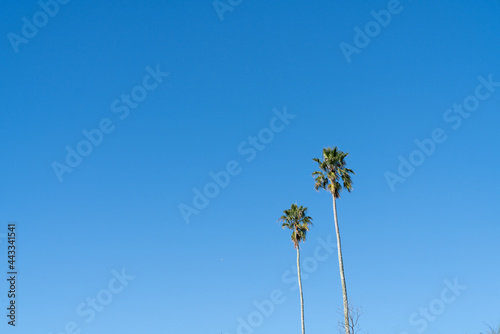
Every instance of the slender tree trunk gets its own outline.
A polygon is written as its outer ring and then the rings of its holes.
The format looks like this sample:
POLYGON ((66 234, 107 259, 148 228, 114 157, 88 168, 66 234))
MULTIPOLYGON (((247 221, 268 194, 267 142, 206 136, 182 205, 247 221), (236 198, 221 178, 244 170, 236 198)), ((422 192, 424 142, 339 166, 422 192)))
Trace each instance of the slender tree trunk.
POLYGON ((345 321, 345 330, 346 334, 350 334, 349 321, 349 311, 348 304, 347 291, 344 273, 342 253, 341 248, 341 244, 340 235, 337 217, 336 200, 334 195, 332 193, 333 201, 333 206, 335 226, 336 232, 338 251, 338 256, 340 272, 342 288, 343 298, 344 315, 345 321))
POLYGON ((297 262, 298 280, 300 293, 301 311, 301 320, 302 330, 302 334, 305 334, 304 312, 303 294, 302 289, 301 275, 300 268, 300 254, 299 247, 297 244, 297 262))

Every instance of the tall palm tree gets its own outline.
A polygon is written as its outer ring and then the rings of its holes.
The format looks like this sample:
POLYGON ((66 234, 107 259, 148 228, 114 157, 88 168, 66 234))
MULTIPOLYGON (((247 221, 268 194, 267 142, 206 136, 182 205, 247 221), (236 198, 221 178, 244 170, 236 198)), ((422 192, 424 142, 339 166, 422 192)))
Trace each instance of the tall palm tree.
POLYGON ((295 204, 292 204, 290 209, 283 211, 284 215, 278 220, 283 222, 281 227, 293 230, 291 238, 294 244, 294 247, 297 251, 297 261, 298 281, 300 293, 301 311, 301 316, 302 334, 305 334, 304 311, 304 307, 302 287, 300 265, 300 249, 299 245, 300 241, 305 241, 306 237, 306 232, 309 231, 309 225, 312 225, 312 218, 307 215, 307 208, 300 206, 300 207, 295 204))
POLYGON ((346 285, 343 264, 340 235, 337 216, 336 199, 340 197, 340 193, 343 187, 350 192, 352 189, 352 183, 350 175, 355 173, 352 170, 346 167, 345 159, 348 154, 341 151, 336 147, 323 149, 323 161, 316 158, 312 159, 318 163, 320 171, 316 171, 312 174, 315 179, 315 190, 319 191, 320 188, 327 190, 332 194, 333 202, 333 209, 338 249, 338 255, 343 297, 344 316, 345 324, 345 330, 346 334, 350 334, 349 321, 349 311, 346 285))

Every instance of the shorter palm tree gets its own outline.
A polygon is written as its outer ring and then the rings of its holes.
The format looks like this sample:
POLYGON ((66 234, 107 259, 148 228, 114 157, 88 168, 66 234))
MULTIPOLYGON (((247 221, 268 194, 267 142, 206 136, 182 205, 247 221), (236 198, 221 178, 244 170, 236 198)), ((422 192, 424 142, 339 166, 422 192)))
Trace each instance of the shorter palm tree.
POLYGON ((293 231, 291 237, 294 247, 297 251, 297 261, 298 281, 300 294, 301 310, 301 316, 302 334, 305 334, 304 311, 304 307, 302 287, 300 265, 300 249, 299 245, 300 241, 304 242, 306 238, 306 232, 309 231, 309 225, 312 225, 312 218, 307 215, 307 208, 300 206, 300 207, 295 204, 292 204, 290 209, 283 211, 284 215, 278 220, 283 222, 281 227, 290 229, 293 231))

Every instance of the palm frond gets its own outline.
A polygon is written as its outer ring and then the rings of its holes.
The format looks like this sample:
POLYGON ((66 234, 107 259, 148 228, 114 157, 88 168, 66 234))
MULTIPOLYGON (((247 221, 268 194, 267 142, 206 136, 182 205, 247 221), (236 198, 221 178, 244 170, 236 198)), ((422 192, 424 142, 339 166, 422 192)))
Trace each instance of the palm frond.
POLYGON ((312 172, 312 175, 315 179, 315 183, 314 187, 317 191, 321 188, 330 191, 335 198, 340 198, 340 191, 344 188, 350 192, 352 189, 352 181, 350 174, 355 174, 352 170, 346 167, 345 159, 349 154, 341 151, 336 147, 330 148, 323 148, 323 160, 313 158, 314 161, 318 163, 319 171, 312 172), (343 183, 341 187, 340 181, 343 183))
POLYGON ((288 228, 292 230, 291 238, 294 244, 294 247, 297 248, 300 242, 305 240, 307 231, 309 231, 309 226, 312 225, 312 218, 307 215, 307 208, 296 204, 292 204, 291 208, 283 211, 284 215, 281 216, 278 221, 282 221, 282 228, 288 228))

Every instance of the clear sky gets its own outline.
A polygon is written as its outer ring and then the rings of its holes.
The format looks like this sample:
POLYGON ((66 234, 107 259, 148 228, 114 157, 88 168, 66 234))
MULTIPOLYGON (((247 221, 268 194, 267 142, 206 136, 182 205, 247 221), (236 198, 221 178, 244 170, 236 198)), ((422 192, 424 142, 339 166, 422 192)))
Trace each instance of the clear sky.
MULTIPOLYGON (((6 249, 7 222, 18 222, 18 268, 17 333, 150 333, 300 333, 300 305, 295 283, 295 254, 289 231, 282 230, 276 220, 293 202, 308 207, 314 223, 302 250, 306 329, 307 333, 335 333, 342 300, 330 194, 313 190, 314 157, 320 157, 322 148, 333 145, 349 153, 347 163, 356 173, 352 193, 343 192, 338 207, 349 301, 365 310, 359 322, 370 334, 476 333, 500 324, 499 253, 500 249, 498 125, 500 121, 500 1, 268 1, 227 0, 213 1, 19 1, 0 5, 2 94, 0 188, 0 247, 6 249)), ((2 328, 6 327, 7 284, 4 280, 2 296, 2 328)))

